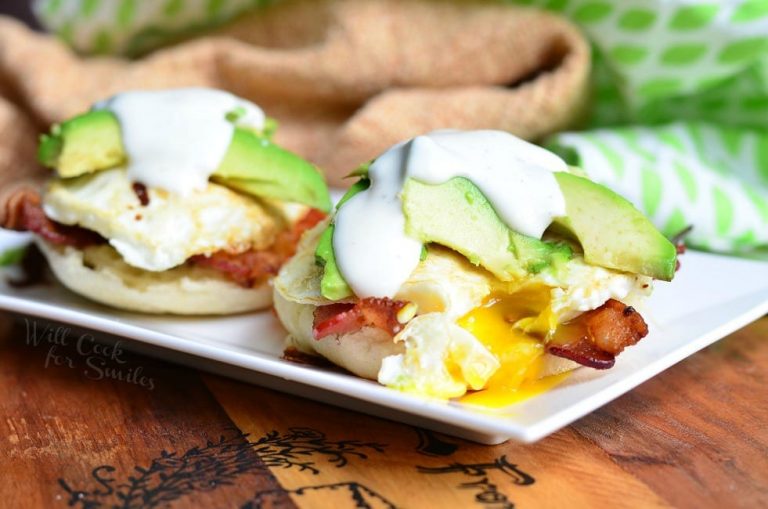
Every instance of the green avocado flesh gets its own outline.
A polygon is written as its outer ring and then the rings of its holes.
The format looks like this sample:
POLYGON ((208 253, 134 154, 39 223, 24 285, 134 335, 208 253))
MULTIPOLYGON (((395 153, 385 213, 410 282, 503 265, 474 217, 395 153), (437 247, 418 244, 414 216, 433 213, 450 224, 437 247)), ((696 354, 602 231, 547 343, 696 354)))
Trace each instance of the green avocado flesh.
POLYGON ((353 296, 353 292, 342 276, 336 263, 332 242, 334 228, 331 224, 323 233, 317 246, 315 254, 317 264, 323 267, 323 275, 321 281, 321 294, 326 298, 334 301, 344 299, 353 296))
MULTIPOLYGON (((474 264, 483 266, 501 280, 508 281, 533 273, 537 273, 549 266, 569 260, 572 254, 570 247, 563 243, 551 243, 525 236, 512 231, 499 219, 494 209, 478 188, 467 179, 456 178, 439 185, 426 185, 412 179, 405 184, 402 195, 403 208, 406 219, 406 233, 426 244, 435 243, 450 247, 463 255, 474 264), (442 213, 435 214, 436 209, 442 213)), ((332 244, 333 227, 329 227, 323 234, 316 250, 317 263, 324 268, 321 283, 321 291, 324 297, 334 300, 350 297, 352 293, 336 265, 332 244)), ((368 187, 369 181, 363 178, 349 190, 339 205, 368 187)), ((425 256, 424 250, 421 257, 422 262, 425 256)))
POLYGON ((223 160, 213 175, 213 179, 222 184, 249 194, 293 202, 302 203, 328 213, 331 208, 330 196, 323 177, 316 167, 294 154, 257 135, 251 131, 242 129, 235 129, 233 139, 223 160))
MULTIPOLYGON (((564 242, 543 241, 516 233, 503 224, 488 200, 476 186, 465 178, 455 178, 439 185, 428 185, 412 179, 406 182, 402 194, 407 234, 424 242, 441 244, 462 254, 473 264, 480 265, 504 282, 557 267, 572 257, 571 248, 564 242)), ((629 202, 609 189, 580 176, 562 172, 554 174, 566 201, 566 217, 556 218, 548 232, 576 241, 583 249, 585 261, 594 265, 669 281, 674 277, 676 262, 676 247, 658 231, 648 219, 629 202)), ((336 265, 332 244, 333 226, 324 232, 316 252, 318 264, 323 267, 321 290, 324 297, 334 300, 350 297, 352 293, 336 265)), ((364 178, 348 191, 340 204, 368 187, 370 181, 364 178)))
POLYGON ((425 243, 435 243, 451 248, 465 256, 473 264, 482 266, 503 281, 509 281, 537 273, 556 262, 570 259, 572 252, 566 244, 546 242, 517 233, 509 229, 498 216, 490 202, 474 184, 465 178, 455 178, 439 185, 430 185, 411 179, 406 182, 402 195, 403 208, 406 220, 406 234, 425 243))
MULTIPOLYGON (((241 192, 255 196, 300 203, 328 212, 331 207, 329 192, 321 174, 316 167, 294 154, 276 145, 266 138, 249 129, 236 127, 233 138, 223 160, 212 176, 214 181, 241 192)), ((107 110, 94 110, 54 126, 50 134, 42 136, 37 157, 43 165, 56 169, 61 178, 71 178, 91 173, 123 164, 127 157, 122 142, 120 127, 116 117, 107 110)))
POLYGON ((49 135, 42 135, 38 151, 38 160, 47 167, 56 168, 61 178, 72 178, 99 170, 114 167, 125 163, 126 155, 122 142, 119 124, 112 113, 102 110, 97 110, 75 117, 61 124, 54 125, 49 135))
POLYGON ((566 202, 566 217, 555 219, 554 224, 571 232, 582 246, 585 260, 590 264, 632 273, 640 274, 666 281, 671 281, 675 273, 677 254, 675 245, 661 234, 650 221, 628 201, 611 190, 588 179, 561 172, 555 175, 566 202))

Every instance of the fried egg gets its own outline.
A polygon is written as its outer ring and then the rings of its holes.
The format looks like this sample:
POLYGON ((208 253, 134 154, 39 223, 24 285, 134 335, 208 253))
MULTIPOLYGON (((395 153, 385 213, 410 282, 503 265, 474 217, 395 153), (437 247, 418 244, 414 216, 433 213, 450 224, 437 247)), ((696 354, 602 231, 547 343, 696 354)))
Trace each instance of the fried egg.
POLYGON ((98 233, 108 241, 129 265, 149 271, 164 271, 183 264, 194 255, 208 255, 221 250, 237 253, 252 249, 264 249, 272 244, 280 227, 280 220, 268 212, 267 207, 252 198, 238 194, 224 186, 209 183, 206 189, 182 195, 158 189, 148 189, 148 203, 143 206, 124 169, 116 168, 73 179, 54 180, 49 186, 43 200, 44 211, 50 219, 68 225, 77 225, 98 233))
POLYGON ((541 338, 553 333, 557 325, 600 306, 611 298, 635 304, 651 292, 651 278, 624 273, 587 264, 579 254, 556 270, 545 272, 512 284, 499 282, 489 273, 468 263, 462 256, 448 249, 430 246, 429 254, 394 298, 416 303, 418 315, 394 338, 405 345, 405 352, 384 358, 378 376, 378 382, 402 391, 446 399, 462 396, 469 390, 488 389, 510 393, 541 377, 545 348, 541 338))

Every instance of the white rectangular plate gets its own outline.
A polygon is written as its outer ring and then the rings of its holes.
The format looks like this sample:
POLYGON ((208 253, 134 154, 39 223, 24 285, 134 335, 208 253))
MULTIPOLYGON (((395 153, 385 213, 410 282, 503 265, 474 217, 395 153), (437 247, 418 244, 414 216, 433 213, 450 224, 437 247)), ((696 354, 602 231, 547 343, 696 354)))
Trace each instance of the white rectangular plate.
POLYGON ((297 395, 491 444, 511 439, 533 443, 623 394, 665 369, 768 312, 768 263, 692 252, 681 257, 683 266, 672 284, 659 283, 643 314, 650 326, 651 333, 637 345, 622 353, 613 369, 603 372, 583 368, 551 391, 500 411, 489 412, 453 402, 446 403, 413 397, 340 372, 288 362, 281 358, 284 332, 270 312, 223 318, 193 318, 159 317, 118 312, 85 300, 58 286, 43 286, 18 289, 10 287, 0 277, 0 309, 69 324, 132 340, 133 348, 210 371, 297 395))

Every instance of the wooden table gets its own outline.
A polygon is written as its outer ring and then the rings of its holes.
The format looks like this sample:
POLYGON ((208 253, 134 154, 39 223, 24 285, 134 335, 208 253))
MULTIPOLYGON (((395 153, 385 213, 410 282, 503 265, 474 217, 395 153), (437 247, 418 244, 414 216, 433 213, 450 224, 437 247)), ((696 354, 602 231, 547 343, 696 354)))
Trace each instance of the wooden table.
POLYGON ((0 314, 0 507, 17 508, 35 507, 126 508, 150 507, 283 508, 383 508, 696 507, 768 507, 768 319, 763 319, 672 368, 609 405, 535 445, 484 446, 300 399, 129 353, 118 353, 127 374, 122 381, 100 379, 99 364, 68 346, 27 344, 26 325, 0 314))

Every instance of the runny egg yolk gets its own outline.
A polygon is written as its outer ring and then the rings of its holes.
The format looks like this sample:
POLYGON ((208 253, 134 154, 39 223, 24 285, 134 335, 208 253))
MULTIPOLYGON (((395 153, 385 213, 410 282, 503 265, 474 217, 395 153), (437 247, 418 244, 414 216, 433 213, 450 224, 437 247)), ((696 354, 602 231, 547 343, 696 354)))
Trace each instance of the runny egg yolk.
POLYGON ((456 322, 476 337, 499 359, 501 366, 488 382, 483 390, 469 393, 461 398, 461 402, 492 408, 498 408, 518 402, 544 392, 564 380, 565 374, 540 378, 539 374, 542 368, 545 349, 543 338, 553 333, 557 325, 557 318, 550 308, 550 289, 543 285, 524 289, 513 294, 495 294, 490 296, 483 305, 474 309, 456 322))

